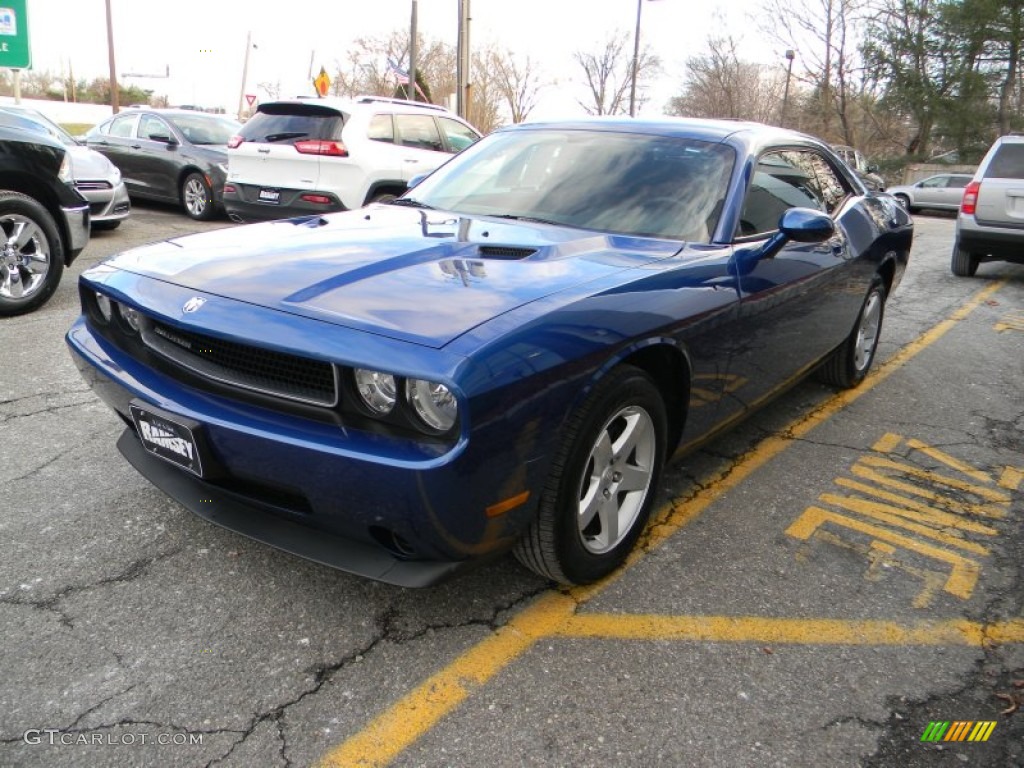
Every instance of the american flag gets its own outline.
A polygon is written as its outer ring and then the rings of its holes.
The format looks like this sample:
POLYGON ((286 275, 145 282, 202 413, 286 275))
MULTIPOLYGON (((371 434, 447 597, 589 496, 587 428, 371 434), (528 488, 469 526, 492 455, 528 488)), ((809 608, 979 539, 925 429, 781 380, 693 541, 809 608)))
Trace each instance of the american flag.
POLYGON ((396 77, 398 83, 404 85, 409 85, 409 77, 408 72, 400 68, 394 61, 389 58, 388 61, 388 68, 396 77))

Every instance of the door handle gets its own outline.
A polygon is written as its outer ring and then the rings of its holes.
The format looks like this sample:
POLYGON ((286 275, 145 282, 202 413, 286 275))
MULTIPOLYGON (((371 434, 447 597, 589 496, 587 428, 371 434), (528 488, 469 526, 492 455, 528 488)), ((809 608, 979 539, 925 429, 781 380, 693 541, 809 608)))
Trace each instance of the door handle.
POLYGON ((133 149, 137 149, 135 150, 141 149, 141 145, 135 144, 134 144, 130 146, 133 149))

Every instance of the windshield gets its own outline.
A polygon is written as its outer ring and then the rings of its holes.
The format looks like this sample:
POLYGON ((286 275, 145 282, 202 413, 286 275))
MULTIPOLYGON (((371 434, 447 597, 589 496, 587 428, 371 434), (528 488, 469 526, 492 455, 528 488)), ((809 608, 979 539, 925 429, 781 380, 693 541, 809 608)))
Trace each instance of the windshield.
POLYGON ((727 146, 689 139, 605 131, 532 129, 494 133, 467 149, 409 192, 406 199, 462 214, 490 215, 539 221, 615 233, 708 243, 717 223, 734 161, 734 151, 727 146))
POLYGON ((67 146, 73 146, 78 143, 59 126, 38 112, 20 109, 15 110, 4 107, 2 111, 6 117, 5 123, 48 136, 67 146))
POLYGON ((231 137, 238 133, 241 128, 241 124, 229 119, 214 116, 194 115, 181 116, 177 115, 169 118, 190 143, 197 145, 226 145, 231 137))

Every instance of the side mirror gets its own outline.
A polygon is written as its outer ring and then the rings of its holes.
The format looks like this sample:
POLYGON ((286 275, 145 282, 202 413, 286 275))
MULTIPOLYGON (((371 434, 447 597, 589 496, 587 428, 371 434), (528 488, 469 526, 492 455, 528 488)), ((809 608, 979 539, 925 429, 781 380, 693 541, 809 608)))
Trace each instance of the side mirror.
POLYGON ((870 173, 878 173, 879 169, 878 165, 874 164, 867 166, 867 172, 870 173))
POLYGON ((822 242, 832 237, 835 233, 835 224, 831 217, 822 212, 807 208, 793 208, 788 210, 780 217, 779 226, 779 232, 788 240, 807 243, 822 242))
POLYGON ((176 146, 179 142, 173 136, 165 134, 150 134, 148 138, 153 141, 164 143, 170 146, 176 146))
POLYGON ((407 189, 411 190, 423 181, 430 173, 423 173, 412 176, 407 183, 407 189))

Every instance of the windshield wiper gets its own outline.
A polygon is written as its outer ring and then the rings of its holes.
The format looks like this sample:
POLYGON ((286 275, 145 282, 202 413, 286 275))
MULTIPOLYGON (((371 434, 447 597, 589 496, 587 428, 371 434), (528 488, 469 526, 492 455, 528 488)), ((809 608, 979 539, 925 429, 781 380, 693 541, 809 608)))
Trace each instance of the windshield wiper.
POLYGON ((431 210, 435 210, 435 207, 412 198, 397 198, 390 201, 388 204, 418 208, 431 210))
POLYGON ((541 218, 523 215, 507 214, 492 214, 495 218, 521 221, 531 223, 537 223, 561 226, 573 226, 562 222, 541 218))
POLYGON ((284 140, 304 137, 310 135, 305 132, 292 132, 284 132, 269 134, 264 137, 264 141, 270 143, 276 142, 284 140))

